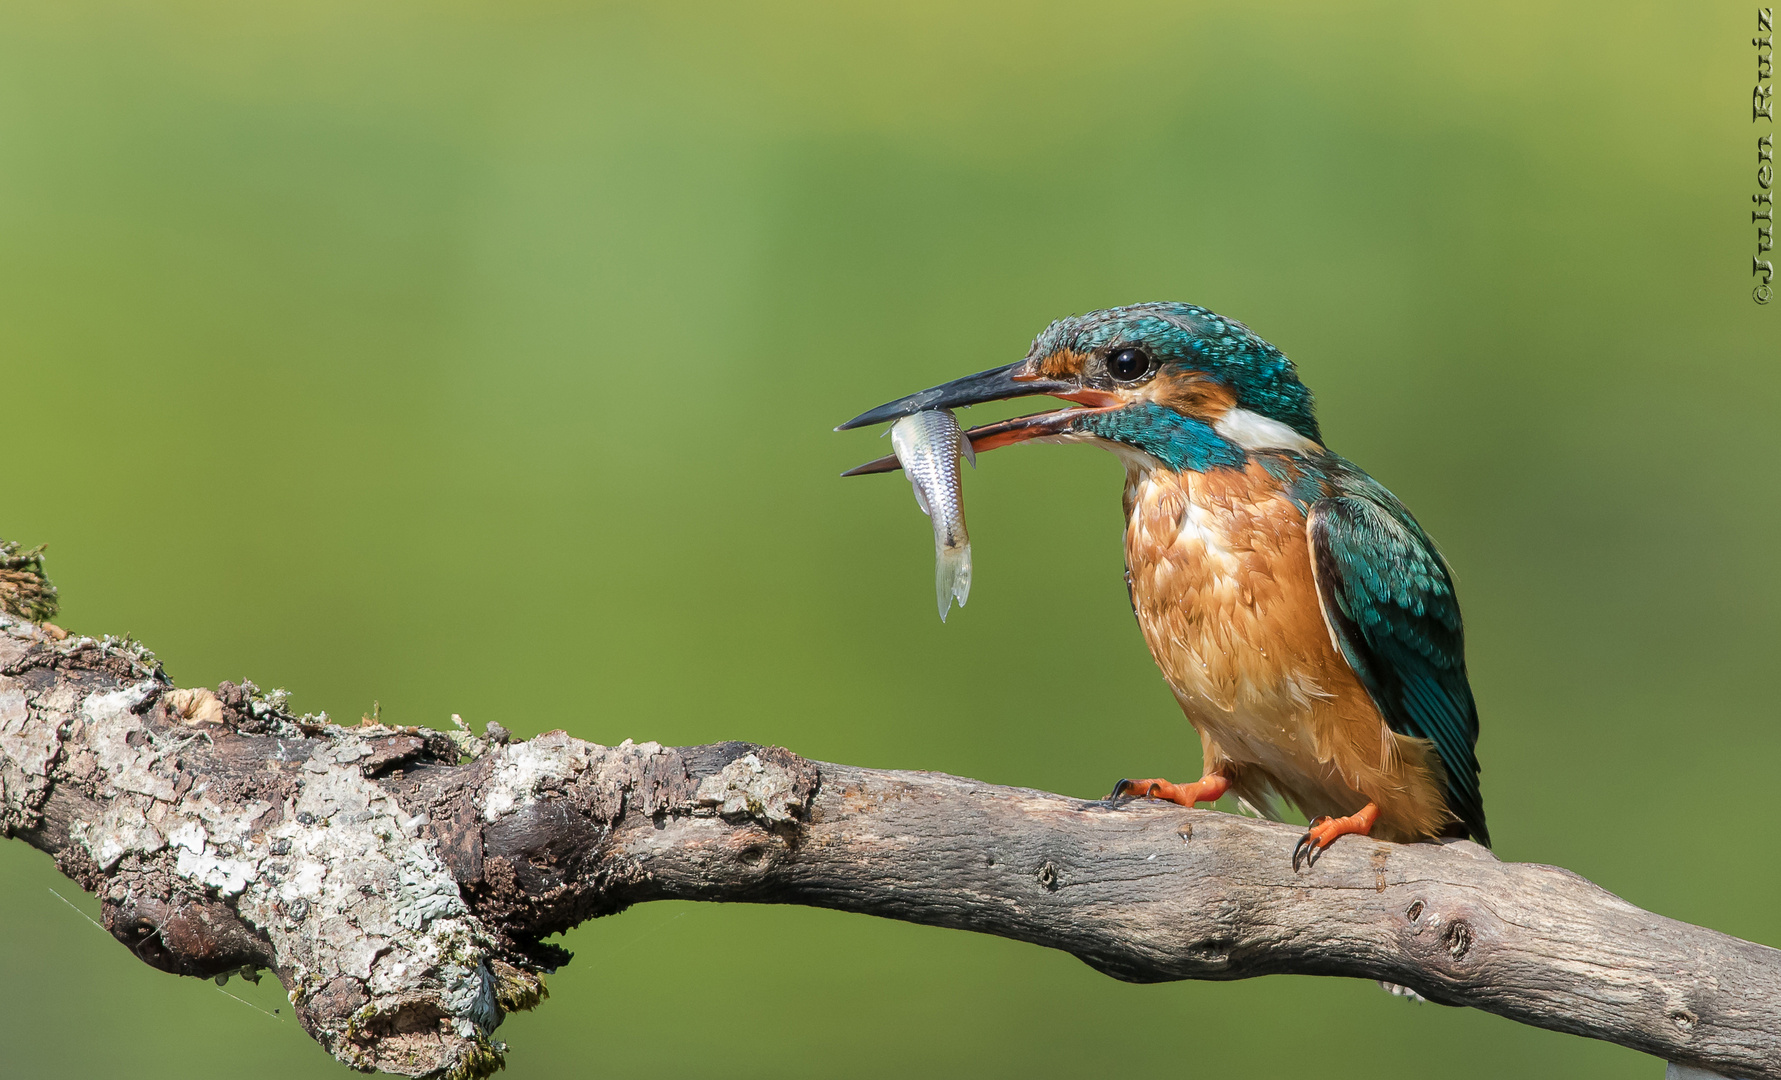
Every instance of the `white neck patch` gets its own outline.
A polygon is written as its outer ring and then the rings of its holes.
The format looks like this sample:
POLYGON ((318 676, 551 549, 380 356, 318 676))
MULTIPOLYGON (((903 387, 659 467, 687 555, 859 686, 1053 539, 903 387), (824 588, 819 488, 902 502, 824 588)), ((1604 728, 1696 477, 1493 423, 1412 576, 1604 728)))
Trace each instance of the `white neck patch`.
POLYGON ((1245 409, 1232 408, 1219 418, 1213 426, 1218 435, 1244 449, 1252 451, 1281 450, 1308 454, 1322 451, 1320 444, 1304 436, 1288 425, 1245 409))

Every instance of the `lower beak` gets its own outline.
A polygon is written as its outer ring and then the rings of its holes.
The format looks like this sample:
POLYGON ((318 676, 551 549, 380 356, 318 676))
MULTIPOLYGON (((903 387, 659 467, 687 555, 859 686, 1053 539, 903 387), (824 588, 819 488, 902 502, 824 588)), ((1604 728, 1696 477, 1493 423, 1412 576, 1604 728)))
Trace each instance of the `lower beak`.
MULTIPOLYGON (((1075 420, 1099 410, 1088 408, 1068 408, 1015 418, 973 428, 962 433, 974 454, 1029 440, 1067 436, 1073 433, 1075 420)), ((843 477, 896 471, 902 467, 895 454, 876 459, 842 473, 843 477)))

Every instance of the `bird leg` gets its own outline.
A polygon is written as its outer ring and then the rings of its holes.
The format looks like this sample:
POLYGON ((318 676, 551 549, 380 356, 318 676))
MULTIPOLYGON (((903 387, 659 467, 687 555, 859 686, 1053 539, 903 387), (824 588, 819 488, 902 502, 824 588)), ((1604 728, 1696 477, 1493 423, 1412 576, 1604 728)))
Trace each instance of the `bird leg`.
POLYGON ((1170 801, 1190 808, 1200 802, 1214 802, 1228 790, 1230 782, 1225 776, 1210 772, 1194 783, 1178 784, 1161 779, 1121 779, 1114 787, 1109 799, 1148 797, 1170 801))
POLYGON ((1353 815, 1338 817, 1322 816, 1313 821, 1295 846, 1293 854, 1293 865, 1296 873, 1302 860, 1307 867, 1314 865, 1322 850, 1328 847, 1338 837, 1346 834, 1369 835, 1379 815, 1377 804, 1370 802, 1353 815))

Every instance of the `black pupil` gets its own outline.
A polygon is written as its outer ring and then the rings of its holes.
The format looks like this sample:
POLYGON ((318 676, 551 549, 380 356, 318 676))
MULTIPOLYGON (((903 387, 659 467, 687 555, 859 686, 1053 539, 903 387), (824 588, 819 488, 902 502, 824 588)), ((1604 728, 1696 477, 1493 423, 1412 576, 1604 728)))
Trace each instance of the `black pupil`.
POLYGON ((1149 367, 1149 359, 1141 350, 1128 348, 1119 351, 1112 356, 1108 363, 1109 370, 1114 379, 1129 380, 1135 379, 1146 373, 1149 367))

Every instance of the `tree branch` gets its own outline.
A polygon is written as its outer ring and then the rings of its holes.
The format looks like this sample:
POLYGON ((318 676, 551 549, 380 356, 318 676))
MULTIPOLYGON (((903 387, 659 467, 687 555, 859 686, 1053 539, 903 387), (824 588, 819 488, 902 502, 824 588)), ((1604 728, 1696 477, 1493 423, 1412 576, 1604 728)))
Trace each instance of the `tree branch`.
POLYGON ((1645 912, 1561 868, 1503 863, 1472 843, 1397 845, 1349 836, 1300 874, 1287 858, 1297 830, 1235 815, 1137 803, 1119 807, 928 773, 890 772, 811 762, 784 750, 737 743, 674 749, 650 743, 606 748, 553 732, 525 742, 374 724, 348 728, 293 714, 251 685, 175 690, 149 652, 130 642, 76 637, 0 612, 0 829, 54 855, 61 870, 101 899, 106 928, 148 964, 197 977, 269 967, 284 982, 303 1027, 345 1063, 407 1075, 487 1076, 505 1048, 491 1037, 506 1012, 538 1004, 545 974, 569 959, 542 939, 588 918, 654 899, 808 904, 1004 936, 1064 950, 1121 980, 1234 979, 1277 973, 1354 976, 1407 986, 1434 1001, 1484 1009, 1528 1024, 1598 1038, 1727 1075, 1781 1080, 1781 952, 1645 912))

